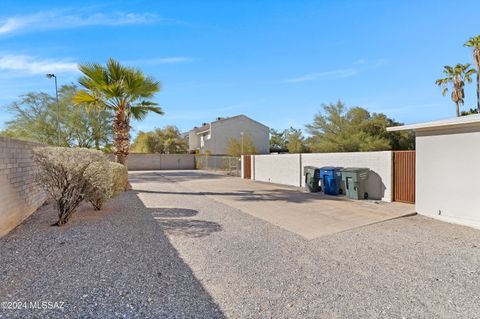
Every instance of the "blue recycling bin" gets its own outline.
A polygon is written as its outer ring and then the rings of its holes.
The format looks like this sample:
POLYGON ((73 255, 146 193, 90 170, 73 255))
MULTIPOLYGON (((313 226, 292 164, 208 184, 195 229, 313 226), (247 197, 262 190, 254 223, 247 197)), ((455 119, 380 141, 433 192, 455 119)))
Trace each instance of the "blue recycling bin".
POLYGON ((320 167, 320 177, 322 185, 323 193, 331 195, 340 195, 341 175, 341 171, 342 167, 334 167, 328 166, 326 167, 320 167))

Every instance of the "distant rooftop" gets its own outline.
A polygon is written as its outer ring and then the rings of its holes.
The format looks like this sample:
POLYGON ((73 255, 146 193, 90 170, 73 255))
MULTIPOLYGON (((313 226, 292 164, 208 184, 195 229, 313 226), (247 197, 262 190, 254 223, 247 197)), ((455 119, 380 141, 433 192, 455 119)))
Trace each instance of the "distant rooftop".
POLYGON ((259 122, 254 120, 247 116, 243 114, 239 114, 241 115, 238 115, 230 117, 217 117, 214 122, 213 120, 211 123, 201 123, 203 124, 199 127, 194 127, 192 130, 197 132, 204 131, 208 130, 210 128, 210 124, 213 123, 224 121, 231 120, 243 117, 248 119, 249 120, 265 127, 268 129, 269 129, 267 126, 259 122))
POLYGON ((454 127, 475 125, 476 124, 480 125, 480 114, 474 114, 472 115, 464 116, 435 121, 412 124, 387 128, 387 131, 391 132, 395 131, 412 130, 418 130, 438 128, 445 128, 454 127))

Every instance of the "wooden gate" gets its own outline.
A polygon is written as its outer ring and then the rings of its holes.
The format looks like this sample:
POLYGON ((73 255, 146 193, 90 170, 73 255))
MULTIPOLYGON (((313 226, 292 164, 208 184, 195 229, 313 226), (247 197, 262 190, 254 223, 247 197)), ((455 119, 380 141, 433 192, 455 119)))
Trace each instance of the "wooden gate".
POLYGON ((243 156, 244 160, 244 179, 250 179, 251 177, 251 155, 245 155, 243 156))
POLYGON ((415 151, 394 151, 394 196, 393 200, 395 201, 409 203, 415 203, 415 151))

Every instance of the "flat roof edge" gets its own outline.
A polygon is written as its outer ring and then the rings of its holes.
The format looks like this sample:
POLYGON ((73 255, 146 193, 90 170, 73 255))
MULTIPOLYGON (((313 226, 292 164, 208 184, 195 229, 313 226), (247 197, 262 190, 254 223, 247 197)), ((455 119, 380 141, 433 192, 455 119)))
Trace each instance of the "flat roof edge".
POLYGON ((466 116, 458 117, 451 119, 413 124, 406 125, 393 127, 388 127, 386 131, 391 132, 409 130, 416 130, 429 129, 454 127, 471 126, 476 124, 480 125, 480 114, 470 115, 466 116))

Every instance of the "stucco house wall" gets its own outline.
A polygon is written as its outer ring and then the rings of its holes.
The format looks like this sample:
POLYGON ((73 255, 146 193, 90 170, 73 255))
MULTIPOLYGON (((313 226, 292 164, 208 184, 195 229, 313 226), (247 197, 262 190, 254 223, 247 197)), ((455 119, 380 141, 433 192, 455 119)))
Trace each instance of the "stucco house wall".
POLYGON ((472 127, 456 129, 445 129, 421 131, 417 131, 416 141, 417 149, 416 169, 417 173, 416 184, 416 208, 418 213, 452 222, 469 225, 480 228, 480 171, 479 167, 480 163, 480 124, 476 127, 472 127))
POLYGON ((241 141, 241 132, 244 132, 244 136, 247 136, 251 139, 255 146, 257 154, 267 154, 269 151, 269 131, 268 127, 258 124, 244 117, 241 117, 230 120, 226 120, 214 122, 212 124, 211 139, 207 141, 208 145, 212 151, 212 154, 228 154, 228 146, 231 139, 234 138, 241 141))
POLYGON ((480 228, 480 171, 478 167, 480 162, 480 115, 470 115, 456 118, 432 122, 415 124, 389 128, 388 131, 414 130, 416 134, 416 209, 417 213, 441 220, 480 228))
POLYGON ((221 119, 210 123, 206 123, 201 127, 189 131, 189 151, 200 150, 201 153, 207 153, 214 155, 224 155, 228 154, 228 146, 231 139, 234 138, 240 141, 242 132, 251 139, 255 146, 257 154, 269 154, 269 128, 266 126, 243 115, 239 115, 233 117, 221 119), (205 136, 202 146, 200 134, 205 136))
POLYGON ((192 130, 188 132, 189 150, 190 151, 192 151, 200 147, 200 140, 195 131, 192 130))

